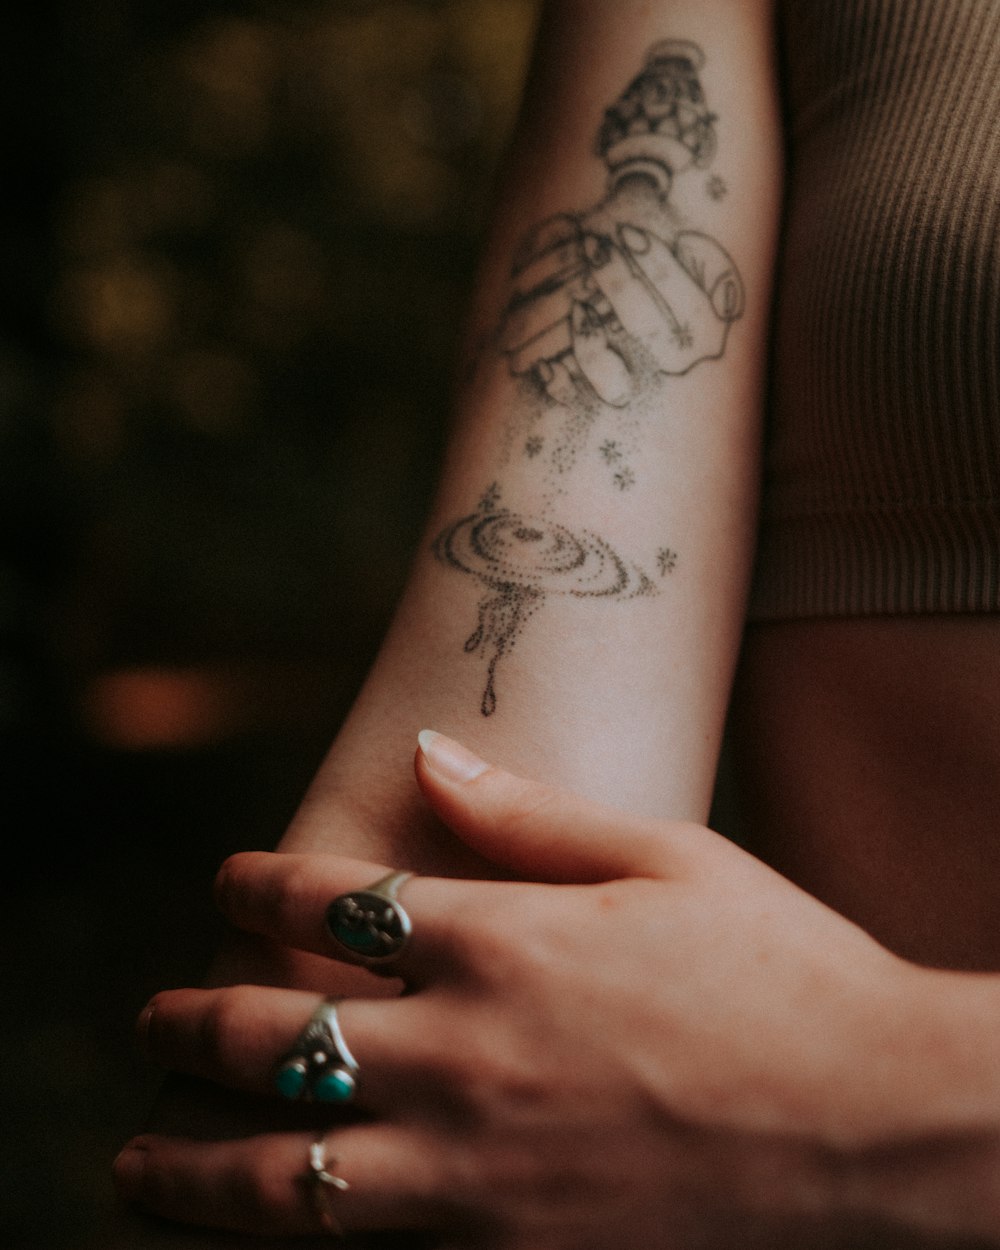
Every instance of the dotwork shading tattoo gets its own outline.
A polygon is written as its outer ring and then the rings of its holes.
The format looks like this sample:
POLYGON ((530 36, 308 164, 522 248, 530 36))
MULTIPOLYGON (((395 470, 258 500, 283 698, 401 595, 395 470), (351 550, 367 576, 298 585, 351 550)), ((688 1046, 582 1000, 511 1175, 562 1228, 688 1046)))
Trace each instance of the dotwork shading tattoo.
POLYGON ((525 454, 532 459, 542 451, 544 444, 544 440, 541 436, 533 435, 526 439, 524 447, 525 454))
MULTIPOLYGON (((501 487, 494 481, 471 513, 446 526, 432 546, 438 560, 481 584, 477 625, 464 644, 466 652, 489 657, 480 711, 489 717, 497 708, 496 669, 549 595, 622 600, 659 593, 651 577, 589 529, 557 523, 551 515, 573 471, 596 464, 614 498, 637 487, 640 426, 663 412, 655 397, 662 380, 723 356, 730 327, 744 311, 744 289, 735 263, 717 240, 685 219, 670 196, 675 179, 690 169, 706 169, 717 151, 716 118, 707 106, 699 76, 705 57, 697 44, 672 38, 650 48, 643 68, 604 115, 595 147, 608 172, 604 197, 587 211, 560 213, 541 222, 524 237, 513 258, 510 296, 501 318, 496 341, 522 401, 509 427, 502 465, 516 454, 539 469, 541 486, 537 515, 526 516, 501 504, 501 487)), ((677 566, 678 553, 663 545, 653 557, 661 580, 677 566)), ((725 180, 713 173, 703 186, 711 201, 727 195, 725 180)))

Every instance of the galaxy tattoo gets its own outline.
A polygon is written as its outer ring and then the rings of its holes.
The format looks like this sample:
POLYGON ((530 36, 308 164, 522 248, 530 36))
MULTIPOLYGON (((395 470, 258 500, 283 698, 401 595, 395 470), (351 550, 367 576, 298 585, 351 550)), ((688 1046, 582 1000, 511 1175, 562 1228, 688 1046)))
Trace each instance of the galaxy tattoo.
MULTIPOLYGON (((716 117, 708 108, 699 77, 705 56, 694 42, 668 39, 651 47, 641 71, 604 115, 595 146, 608 174, 603 199, 583 213, 561 213, 540 223, 525 236, 512 263, 511 292, 495 340, 522 399, 508 429, 502 468, 526 460, 540 475, 538 515, 524 516, 504 506, 498 482, 485 491, 475 510, 446 527, 432 545, 437 559, 479 583, 478 619, 464 650, 488 660, 480 711, 488 717, 497 709, 497 666, 550 595, 624 600, 653 594, 679 563, 679 554, 666 544, 647 557, 650 574, 587 528, 557 521, 555 514, 577 468, 596 463, 613 497, 626 497, 638 481, 642 427, 662 410, 649 400, 656 385, 723 355, 729 330, 744 310, 744 288, 734 262, 718 241, 683 218, 670 197, 675 178, 708 167, 716 152, 716 117)), ((715 172, 703 182, 705 197, 716 202, 728 194, 725 180, 715 172)))

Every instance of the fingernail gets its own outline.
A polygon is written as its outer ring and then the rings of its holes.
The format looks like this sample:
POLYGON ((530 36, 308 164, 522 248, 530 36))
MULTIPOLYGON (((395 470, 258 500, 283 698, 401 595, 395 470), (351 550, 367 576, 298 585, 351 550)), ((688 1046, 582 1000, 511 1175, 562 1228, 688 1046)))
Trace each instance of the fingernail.
POLYGON ((151 1024, 156 1002, 155 998, 148 1002, 139 1015, 136 1025, 136 1036, 138 1048, 144 1058, 150 1058, 150 1036, 151 1024))
POLYGON ((112 1172, 117 1187, 127 1196, 136 1194, 141 1186, 147 1160, 148 1144, 143 1138, 136 1138, 127 1144, 115 1159, 112 1165, 112 1172))
POLYGON ((620 238, 623 244, 631 253, 641 255, 650 250, 650 239, 648 233, 628 224, 619 227, 620 238))
POLYGON ((449 780, 457 782, 465 782, 473 780, 489 768, 487 763, 456 741, 434 731, 424 729, 418 735, 418 743, 425 759, 431 769, 449 780))

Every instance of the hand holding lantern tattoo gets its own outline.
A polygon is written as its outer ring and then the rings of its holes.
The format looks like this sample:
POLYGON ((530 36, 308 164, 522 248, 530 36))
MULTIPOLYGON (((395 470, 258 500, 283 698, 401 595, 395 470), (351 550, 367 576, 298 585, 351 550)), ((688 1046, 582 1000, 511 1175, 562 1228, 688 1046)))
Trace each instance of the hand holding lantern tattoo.
MULTIPOLYGON (((700 362, 721 357, 730 325, 744 312, 744 293, 739 273, 726 251, 709 235, 689 227, 669 198, 674 178, 688 169, 707 166, 716 151, 715 116, 708 110, 698 75, 705 58, 696 44, 671 39, 652 46, 643 69, 605 115, 596 146, 610 173, 605 198, 585 213, 561 213, 542 222, 526 236, 513 262, 513 291, 502 317, 497 342, 513 377, 523 380, 536 410, 564 412, 563 427, 548 457, 552 479, 535 516, 525 516, 502 505, 497 483, 485 493, 474 512, 451 523, 435 540, 434 552, 441 562, 476 579, 484 587, 476 627, 464 643, 466 652, 490 655, 481 711, 487 717, 497 709, 496 667, 549 594, 625 599, 657 593, 653 578, 588 529, 558 524, 548 515, 592 430, 602 421, 612 423, 661 376, 683 375, 700 362)), ((599 448, 619 492, 631 489, 637 479, 616 438, 606 438, 599 448)), ((525 442, 526 456, 541 456, 544 440, 536 430, 525 442)), ((661 578, 676 566, 674 552, 668 562, 656 556, 661 578)))
POLYGON ((690 167, 707 165, 715 150, 714 117, 706 108, 697 73, 704 59, 696 44, 668 40, 652 47, 645 67, 605 116, 597 147, 610 172, 607 197, 588 213, 558 215, 540 224, 525 240, 514 262, 514 292, 503 317, 500 340, 513 374, 528 377, 558 403, 572 404, 580 391, 591 390, 601 402, 619 407, 633 398, 643 366, 664 374, 683 374, 700 361, 721 357, 730 323, 743 313, 743 286, 732 259, 716 241, 702 232, 679 228, 668 200, 674 177, 690 167))

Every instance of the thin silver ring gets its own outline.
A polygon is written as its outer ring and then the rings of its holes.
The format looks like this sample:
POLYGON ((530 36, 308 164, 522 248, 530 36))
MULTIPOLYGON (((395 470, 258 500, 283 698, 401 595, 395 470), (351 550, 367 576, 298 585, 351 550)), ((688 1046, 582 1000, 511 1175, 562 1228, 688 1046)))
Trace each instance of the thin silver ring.
POLYGON ((360 1067, 343 1037, 338 1014, 339 998, 321 1000, 291 1048, 279 1061, 275 1073, 274 1081, 279 1093, 288 1099, 329 1103, 346 1103, 353 1100, 360 1067))
POLYGON ((348 1182, 332 1173, 329 1169, 336 1163, 335 1159, 328 1160, 326 1156, 326 1143, 325 1134, 321 1133, 310 1145, 308 1165, 309 1170, 305 1178, 310 1187, 310 1194, 323 1230, 342 1240, 347 1235, 334 1210, 332 1190, 343 1192, 350 1188, 348 1182))
POLYGON ((339 949, 349 953, 354 960, 373 971, 393 975, 392 966, 408 944, 413 929, 410 917, 398 900, 399 889, 414 875, 410 871, 400 870, 391 872, 367 888, 338 895, 328 907, 325 920, 328 933, 339 949))

